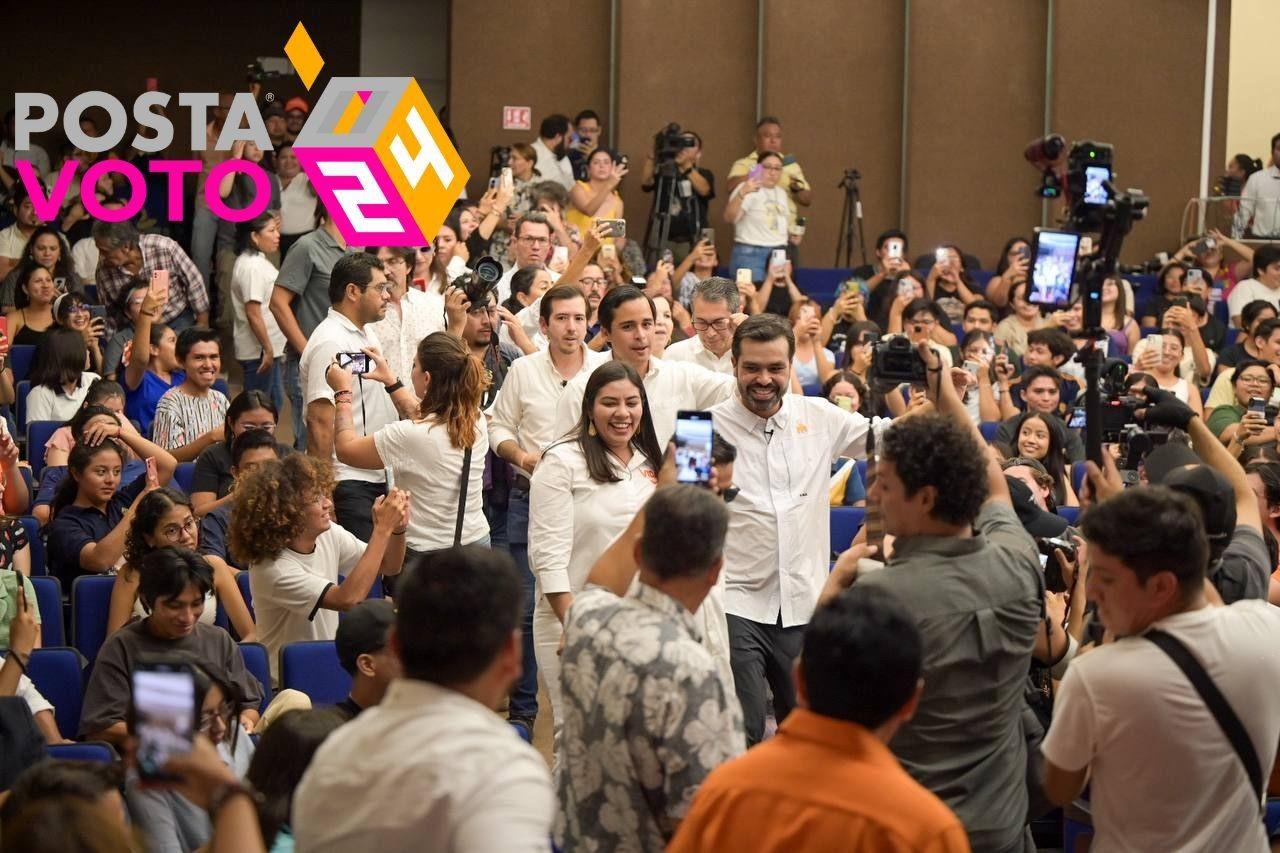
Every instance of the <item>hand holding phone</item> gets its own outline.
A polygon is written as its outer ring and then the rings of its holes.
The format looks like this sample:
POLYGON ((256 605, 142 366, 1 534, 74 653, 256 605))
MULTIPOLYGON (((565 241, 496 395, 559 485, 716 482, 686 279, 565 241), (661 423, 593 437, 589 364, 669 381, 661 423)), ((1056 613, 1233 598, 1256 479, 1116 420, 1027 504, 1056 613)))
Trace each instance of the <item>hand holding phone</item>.
POLYGON ((785 267, 787 259, 785 249, 775 249, 771 252, 770 265, 771 270, 778 270, 785 267))
POLYGON ((370 372, 372 366, 368 355, 363 352, 338 352, 335 357, 339 367, 349 370, 355 376, 362 376, 370 372))
POLYGON ((197 726, 198 712, 194 674, 187 663, 166 661, 138 661, 131 675, 131 703, 129 715, 129 729, 137 740, 135 759, 140 777, 145 780, 174 780, 162 770, 171 757, 191 752, 197 726))
POLYGON ((712 449, 714 432, 711 412, 682 410, 677 413, 675 436, 675 464, 678 483, 706 486, 710 484, 712 465, 712 449))

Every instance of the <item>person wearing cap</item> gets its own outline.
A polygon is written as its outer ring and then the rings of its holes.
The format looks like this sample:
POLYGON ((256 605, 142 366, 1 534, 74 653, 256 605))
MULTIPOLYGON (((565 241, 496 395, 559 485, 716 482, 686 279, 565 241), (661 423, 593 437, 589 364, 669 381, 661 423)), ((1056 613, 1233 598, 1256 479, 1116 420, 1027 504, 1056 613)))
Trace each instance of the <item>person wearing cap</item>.
POLYGON ((286 130, 284 141, 291 144, 295 141, 302 129, 310 110, 309 104, 304 98, 297 96, 287 100, 284 109, 284 116, 286 123, 286 130))
POLYGON ((349 696, 334 706, 335 711, 352 720, 363 711, 380 703, 391 681, 401 675, 400 660, 389 647, 390 634, 395 622, 395 607, 388 599, 368 599, 348 611, 338 627, 335 638, 336 653, 341 667, 353 678, 349 696))
POLYGON ((288 130, 285 111, 278 101, 274 101, 263 108, 262 115, 273 149, 277 149, 282 145, 286 144, 288 130))

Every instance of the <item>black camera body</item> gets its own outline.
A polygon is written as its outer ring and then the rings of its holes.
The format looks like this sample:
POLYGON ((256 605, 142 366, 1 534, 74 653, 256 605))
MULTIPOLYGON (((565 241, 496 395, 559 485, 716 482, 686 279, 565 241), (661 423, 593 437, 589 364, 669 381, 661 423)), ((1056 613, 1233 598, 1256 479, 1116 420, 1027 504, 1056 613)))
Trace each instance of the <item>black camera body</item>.
POLYGON ((927 372, 925 364, 915 346, 906 336, 898 335, 880 339, 875 343, 872 353, 872 360, 869 375, 873 382, 896 385, 901 383, 922 384, 926 382, 927 372))
POLYGON ((1067 591, 1067 585, 1063 577, 1061 569, 1054 554, 1054 550, 1060 550, 1068 562, 1075 563, 1077 558, 1077 547, 1075 543, 1065 538, 1039 538, 1035 540, 1039 551, 1046 559, 1044 563, 1044 572, 1046 591, 1058 593, 1067 591))
POLYGON ((657 133, 654 138, 654 149, 655 159, 658 163, 673 160, 678 153, 687 148, 694 147, 697 143, 693 138, 684 132, 678 123, 672 122, 657 133))
POLYGON ((473 269, 467 271, 452 282, 452 286, 462 290, 473 307, 477 307, 485 301, 490 293, 495 291, 504 271, 500 262, 488 255, 477 260, 473 269))

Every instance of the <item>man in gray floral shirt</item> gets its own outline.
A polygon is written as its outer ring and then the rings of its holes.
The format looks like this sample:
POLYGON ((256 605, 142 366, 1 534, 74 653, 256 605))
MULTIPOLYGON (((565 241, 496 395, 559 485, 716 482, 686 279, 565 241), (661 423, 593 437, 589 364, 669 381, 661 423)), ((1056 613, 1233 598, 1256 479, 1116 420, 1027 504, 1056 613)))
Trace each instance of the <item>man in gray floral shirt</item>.
POLYGON ((662 850, 671 839, 700 784, 721 763, 743 752, 745 745, 742 712, 727 674, 703 645, 696 611, 715 584, 721 570, 728 515, 723 501, 707 490, 692 486, 672 486, 658 490, 629 527, 591 569, 586 589, 575 598, 566 623, 562 674, 565 715, 558 784, 561 807, 554 835, 562 850, 662 850))

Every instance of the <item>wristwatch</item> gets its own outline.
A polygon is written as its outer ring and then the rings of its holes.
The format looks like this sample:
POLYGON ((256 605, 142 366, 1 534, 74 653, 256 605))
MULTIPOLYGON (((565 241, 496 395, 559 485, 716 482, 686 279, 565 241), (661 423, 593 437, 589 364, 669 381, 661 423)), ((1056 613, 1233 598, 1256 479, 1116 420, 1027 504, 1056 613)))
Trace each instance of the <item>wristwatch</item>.
POLYGON ((248 796, 256 808, 262 804, 264 798, 248 780, 238 780, 234 782, 225 783, 216 788, 210 798, 207 810, 211 821, 216 819, 217 814, 226 803, 233 797, 240 794, 248 796))

